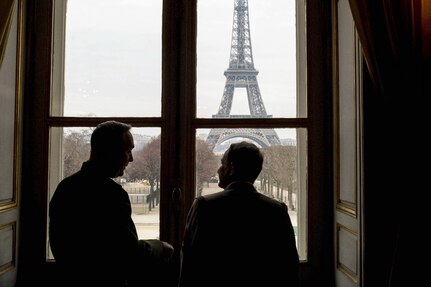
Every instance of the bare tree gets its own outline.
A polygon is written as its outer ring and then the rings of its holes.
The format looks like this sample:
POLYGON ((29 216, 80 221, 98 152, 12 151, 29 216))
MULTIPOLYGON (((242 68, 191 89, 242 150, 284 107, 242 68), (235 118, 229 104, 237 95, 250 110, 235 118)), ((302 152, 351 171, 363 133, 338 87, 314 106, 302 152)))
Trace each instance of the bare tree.
MULTIPOLYGON (((150 187, 150 195, 159 188, 160 174, 160 147, 161 142, 160 135, 146 144, 143 149, 134 153, 134 160, 128 167, 124 176, 128 181, 135 181, 144 179, 148 180, 150 187)), ((216 175, 218 164, 218 158, 209 147, 207 143, 203 140, 197 138, 196 143, 196 189, 199 196, 202 192, 203 186, 205 182, 209 182, 211 178, 216 175)))
POLYGON ((216 175, 218 164, 217 157, 212 150, 205 141, 200 139, 196 139, 196 191, 198 196, 202 194, 203 185, 206 181, 208 183, 212 177, 216 175))
POLYGON ((160 177, 161 157, 161 139, 159 135, 148 142, 141 150, 137 151, 134 155, 134 160, 129 166, 127 170, 127 174, 125 174, 125 178, 129 180, 147 180, 150 186, 150 191, 147 197, 147 202, 149 205, 149 211, 160 201, 158 200, 160 191, 159 188, 160 177))
POLYGON ((137 153, 134 160, 137 164, 136 168, 140 170, 142 177, 142 179, 147 179, 150 185, 150 192, 153 192, 158 186, 160 179, 161 152, 161 139, 159 135, 147 143, 142 150, 137 153))
POLYGON ((73 131, 64 134, 63 143, 63 176, 66 177, 73 174, 80 169, 83 162, 89 159, 90 149, 90 138, 91 130, 90 129, 86 130, 79 131, 73 131))
POLYGON ((293 193, 296 192, 296 159, 297 151, 296 146, 271 146, 263 149, 263 151, 265 158, 262 174, 263 180, 267 184, 264 190, 269 194, 278 199, 282 200, 284 196, 284 190, 286 189, 288 193, 288 201, 289 209, 293 210, 294 207, 293 202, 293 193), (274 192, 273 188, 275 185, 276 191, 274 192))
POLYGON ((123 177, 126 181, 131 182, 136 182, 145 179, 144 168, 144 160, 143 149, 132 152, 133 153, 133 158, 134 160, 128 164, 127 168, 124 173, 123 177))

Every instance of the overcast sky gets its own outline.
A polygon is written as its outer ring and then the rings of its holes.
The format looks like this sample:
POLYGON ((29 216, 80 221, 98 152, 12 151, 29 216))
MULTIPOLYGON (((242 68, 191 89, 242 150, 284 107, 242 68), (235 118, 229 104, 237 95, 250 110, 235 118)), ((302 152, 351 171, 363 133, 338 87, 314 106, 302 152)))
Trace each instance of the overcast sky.
MULTIPOLYGON (((130 116, 160 116, 161 72, 161 33, 162 1, 122 0, 69 0, 67 15, 65 86, 65 115, 130 116)), ((266 111, 273 116, 292 117, 296 116, 295 7, 295 0, 249 0, 250 31, 255 68, 259 71, 257 78, 266 111)), ((199 117, 209 117, 217 113, 221 100, 226 79, 223 73, 228 67, 232 32, 234 0, 203 0, 198 2, 198 28, 197 53, 198 67, 197 100, 199 117)), ((248 107, 245 89, 235 89, 231 114, 250 114, 248 107)))

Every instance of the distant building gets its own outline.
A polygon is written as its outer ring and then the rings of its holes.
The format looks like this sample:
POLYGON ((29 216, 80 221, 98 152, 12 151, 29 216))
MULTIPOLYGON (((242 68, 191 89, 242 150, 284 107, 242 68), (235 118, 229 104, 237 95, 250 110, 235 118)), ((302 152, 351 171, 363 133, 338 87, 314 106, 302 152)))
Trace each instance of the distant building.
POLYGON ((142 150, 147 143, 153 139, 153 136, 138 134, 133 134, 134 141, 135 147, 135 151, 137 151, 142 150))
POLYGON ((288 138, 284 139, 280 139, 282 145, 285 146, 296 146, 296 139, 288 138))

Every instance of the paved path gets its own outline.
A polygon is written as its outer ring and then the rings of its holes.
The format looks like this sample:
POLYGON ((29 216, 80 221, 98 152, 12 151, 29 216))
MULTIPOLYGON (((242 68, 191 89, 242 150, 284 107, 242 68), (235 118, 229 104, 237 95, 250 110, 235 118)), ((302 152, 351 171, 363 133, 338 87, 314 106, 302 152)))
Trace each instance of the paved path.
POLYGON ((159 223, 160 219, 159 212, 159 205, 155 206, 150 212, 143 214, 132 214, 132 218, 135 223, 137 230, 139 239, 150 239, 159 238, 159 223))
MULTIPOLYGON (((134 221, 137 229, 138 235, 140 239, 146 239, 159 238, 159 224, 160 220, 159 211, 159 204, 150 211, 142 214, 132 214, 132 218, 134 221)), ((296 231, 297 221, 297 215, 296 211, 289 211, 290 218, 296 231)), ((203 194, 207 194, 215 192, 222 190, 216 186, 212 186, 204 190, 203 194)))

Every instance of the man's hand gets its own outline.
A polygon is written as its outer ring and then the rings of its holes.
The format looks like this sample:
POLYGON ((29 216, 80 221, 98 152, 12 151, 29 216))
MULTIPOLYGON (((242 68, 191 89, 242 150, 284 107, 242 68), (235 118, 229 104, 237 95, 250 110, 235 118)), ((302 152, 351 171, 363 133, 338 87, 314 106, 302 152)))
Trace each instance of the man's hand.
POLYGON ((171 258, 174 252, 174 248, 170 243, 163 241, 161 241, 163 245, 163 259, 167 261, 169 261, 171 258))

